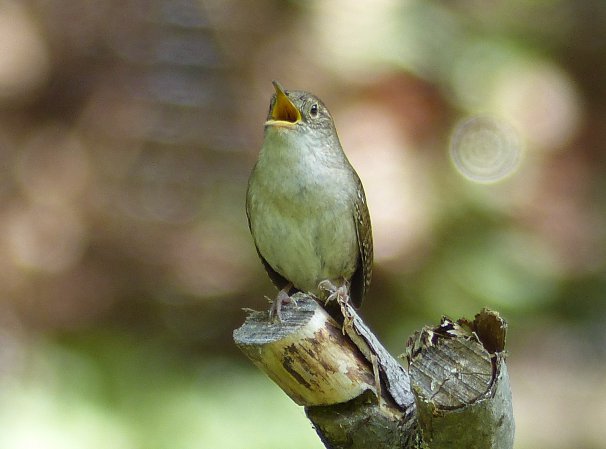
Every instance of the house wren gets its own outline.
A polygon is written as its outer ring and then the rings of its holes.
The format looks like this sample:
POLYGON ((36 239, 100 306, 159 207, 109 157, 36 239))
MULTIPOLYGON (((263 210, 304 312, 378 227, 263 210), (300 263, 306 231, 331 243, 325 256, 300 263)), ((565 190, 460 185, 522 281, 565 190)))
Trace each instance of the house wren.
POLYGON ((331 115, 320 99, 307 92, 285 90, 274 80, 275 93, 271 100, 262 148, 249 179, 246 201, 246 209, 250 230, 259 255, 272 281, 280 291, 270 313, 280 317, 281 303, 287 301, 292 288, 324 298, 324 290, 331 291, 333 299, 337 291, 347 296, 356 307, 360 307, 371 280, 373 253, 372 230, 364 190, 359 178, 342 149, 331 115))

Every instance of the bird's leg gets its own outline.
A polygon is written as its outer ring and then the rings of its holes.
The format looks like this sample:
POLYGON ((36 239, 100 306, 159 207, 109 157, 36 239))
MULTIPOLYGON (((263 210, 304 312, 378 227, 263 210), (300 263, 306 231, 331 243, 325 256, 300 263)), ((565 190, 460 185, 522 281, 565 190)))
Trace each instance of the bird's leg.
POLYGON ((332 301, 336 300, 336 301, 340 308, 344 319, 342 331, 344 335, 346 327, 351 326, 351 322, 353 321, 353 317, 348 311, 347 305, 348 305, 350 297, 349 292, 348 282, 346 281, 338 287, 328 279, 319 282, 318 288, 329 293, 329 295, 325 301, 325 305, 332 301))
POLYGON ((278 293, 276 297, 272 302, 269 312, 269 317, 272 322, 275 317, 279 322, 283 322, 281 312, 283 304, 293 301, 294 303, 294 299, 290 297, 288 293, 292 287, 292 283, 289 283, 281 289, 278 293))
POLYGON ((318 288, 328 293, 329 294, 325 301, 325 306, 332 301, 336 300, 339 305, 345 303, 349 300, 349 296, 348 291, 346 284, 343 284, 337 287, 333 282, 328 279, 325 279, 318 284, 318 288))

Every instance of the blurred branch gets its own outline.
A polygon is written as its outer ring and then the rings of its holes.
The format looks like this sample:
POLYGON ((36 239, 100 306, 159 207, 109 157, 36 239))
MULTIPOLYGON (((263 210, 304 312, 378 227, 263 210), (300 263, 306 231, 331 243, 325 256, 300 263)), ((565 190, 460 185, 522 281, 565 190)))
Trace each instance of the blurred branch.
POLYGON ((454 323, 446 319, 435 329, 425 328, 410 338, 408 356, 411 376, 382 346, 351 307, 343 306, 344 324, 339 324, 310 296, 297 293, 297 305, 284 308, 282 324, 270 322, 267 312, 251 312, 242 326, 234 332, 234 340, 240 349, 299 405, 303 405, 321 440, 328 449, 381 447, 386 448, 435 448, 448 447, 493 448, 511 448, 513 444, 513 419, 508 378, 503 355, 505 324, 494 312, 482 311, 473 323, 463 320, 454 323))

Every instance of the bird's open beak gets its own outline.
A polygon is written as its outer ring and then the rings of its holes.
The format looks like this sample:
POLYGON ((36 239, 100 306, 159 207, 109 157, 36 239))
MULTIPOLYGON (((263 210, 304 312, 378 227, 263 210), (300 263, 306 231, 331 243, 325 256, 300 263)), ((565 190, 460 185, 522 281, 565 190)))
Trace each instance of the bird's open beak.
POLYGON ((268 122, 268 124, 280 124, 284 125, 288 124, 293 125, 301 120, 301 113, 288 97, 282 87, 277 81, 272 81, 276 92, 276 99, 271 112, 271 118, 268 122))

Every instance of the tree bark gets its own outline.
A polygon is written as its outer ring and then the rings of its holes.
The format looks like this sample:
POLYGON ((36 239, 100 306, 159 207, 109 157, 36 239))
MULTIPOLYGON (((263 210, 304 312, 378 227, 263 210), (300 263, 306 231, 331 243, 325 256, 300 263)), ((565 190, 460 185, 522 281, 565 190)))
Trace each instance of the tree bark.
POLYGON ((377 447, 388 449, 431 448, 511 448, 513 444, 513 419, 508 378, 503 355, 506 325, 495 312, 483 311, 472 321, 460 320, 456 323, 444 318, 439 326, 418 331, 409 340, 407 352, 409 372, 387 352, 350 305, 341 304, 343 323, 338 323, 310 296, 298 292, 294 297, 296 301, 282 309, 283 322, 272 322, 267 312, 251 312, 242 326, 233 333, 237 345, 252 362, 264 372, 298 404, 303 406, 324 445, 330 449, 351 449, 377 447))
POLYGON ((478 449, 509 449, 513 447, 514 425, 511 393, 504 354, 506 323, 494 312, 485 309, 471 321, 461 319, 455 322, 443 317, 441 324, 435 328, 426 328, 416 333, 409 340, 407 356, 412 385, 417 407, 417 417, 423 440, 428 449, 455 448, 478 449))

